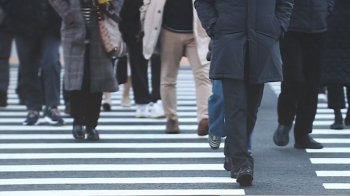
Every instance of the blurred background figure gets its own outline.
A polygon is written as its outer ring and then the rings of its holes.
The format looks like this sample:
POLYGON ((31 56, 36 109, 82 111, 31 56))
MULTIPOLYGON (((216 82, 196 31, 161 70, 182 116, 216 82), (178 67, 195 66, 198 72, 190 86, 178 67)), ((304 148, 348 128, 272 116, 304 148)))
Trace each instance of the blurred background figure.
POLYGON ((328 107, 334 110, 334 114, 335 118, 334 123, 329 127, 332 129, 344 129, 344 122, 347 127, 350 126, 350 109, 349 104, 346 116, 344 121, 341 109, 346 108, 345 97, 346 97, 348 105, 350 102, 350 21, 350 0, 335 0, 335 3, 333 11, 328 21, 328 29, 326 46, 324 54, 322 76, 322 84, 327 85, 328 97, 328 107), (346 88, 346 96, 344 92, 346 88))

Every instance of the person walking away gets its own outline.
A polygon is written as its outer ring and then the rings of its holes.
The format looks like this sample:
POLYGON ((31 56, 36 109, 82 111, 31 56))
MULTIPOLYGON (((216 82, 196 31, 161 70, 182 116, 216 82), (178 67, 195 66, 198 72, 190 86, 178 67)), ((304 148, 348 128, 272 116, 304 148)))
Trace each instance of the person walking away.
MULTIPOLYGON (((66 90, 70 91, 73 122, 73 127, 72 134, 75 139, 85 139, 85 132, 88 140, 99 140, 99 134, 96 129, 100 113, 102 101, 103 92, 116 92, 119 88, 114 72, 111 55, 107 54, 103 46, 99 29, 97 13, 93 6, 92 0, 69 1, 63 0, 48 0, 63 20, 62 33, 64 57, 65 65, 64 82, 66 90)), ((123 0, 108 1, 115 6, 105 6, 114 10, 106 10, 101 8, 100 10, 105 11, 115 12, 117 17, 119 17, 119 12, 122 6, 123 0)))
POLYGON ((350 36, 349 38, 350 30, 350 1, 346 0, 335 0, 334 8, 332 13, 328 20, 328 28, 325 51, 323 60, 321 83, 327 86, 328 96, 328 108, 333 109, 335 118, 334 123, 329 127, 332 129, 344 129, 344 122, 346 126, 350 126, 350 106, 349 108, 350 100, 350 36), (341 109, 346 108, 344 94, 344 86, 346 89, 348 106, 346 116, 344 121, 341 109))
POLYGON ((167 118, 166 128, 165 133, 180 133, 177 111, 176 90, 176 85, 178 72, 182 56, 187 56, 192 67, 196 87, 197 115, 198 127, 197 134, 203 136, 208 134, 208 99, 211 94, 211 84, 208 77, 209 67, 209 63, 206 59, 206 56, 210 39, 206 34, 204 30, 201 26, 196 11, 193 6, 194 0, 168 0, 164 1, 150 0, 145 0, 144 4, 141 8, 141 26, 144 33, 143 42, 143 56, 147 59, 151 58, 159 42, 161 58, 161 95, 165 114, 167 118))
POLYGON ((321 58, 323 53, 326 35, 327 27, 326 19, 332 8, 333 4, 331 0, 295 0, 295 3, 292 14, 289 29, 281 43, 281 52, 283 64, 283 68, 284 80, 281 84, 281 92, 278 99, 277 111, 278 115, 278 126, 273 136, 274 143, 278 146, 286 146, 289 142, 289 134, 295 118, 294 131, 294 136, 295 142, 294 147, 300 149, 319 149, 324 148, 322 144, 314 140, 309 134, 312 133, 313 125, 317 109, 318 99, 318 93, 320 85, 320 70, 322 61, 321 58))
POLYGON ((282 81, 282 63, 280 55, 279 41, 283 34, 287 30, 293 6, 293 0, 237 1, 196 0, 194 5, 203 26, 213 41, 209 78, 213 80, 221 80, 222 82, 225 111, 225 126, 227 135, 224 152, 225 157, 224 167, 229 169, 232 177, 242 186, 252 186, 254 171, 254 163, 253 158, 248 151, 248 145, 249 137, 253 131, 257 118, 258 109, 262 100, 264 88, 264 83, 269 82, 282 81))

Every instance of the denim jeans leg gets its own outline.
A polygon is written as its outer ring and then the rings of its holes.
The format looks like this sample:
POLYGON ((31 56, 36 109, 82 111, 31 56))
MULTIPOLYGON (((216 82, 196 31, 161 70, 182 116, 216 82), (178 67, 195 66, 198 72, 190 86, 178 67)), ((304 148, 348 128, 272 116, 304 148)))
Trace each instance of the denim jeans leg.
POLYGON ((223 97, 222 84, 220 80, 212 80, 212 92, 213 94, 209 97, 208 101, 208 105, 209 125, 209 133, 212 135, 220 137, 224 137, 226 136, 224 119, 224 101, 223 97))

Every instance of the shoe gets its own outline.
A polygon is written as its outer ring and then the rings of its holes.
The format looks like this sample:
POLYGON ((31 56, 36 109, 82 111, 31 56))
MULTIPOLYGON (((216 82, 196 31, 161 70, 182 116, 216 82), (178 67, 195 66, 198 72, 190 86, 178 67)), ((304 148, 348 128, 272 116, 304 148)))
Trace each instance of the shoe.
POLYGON ((63 125, 65 124, 63 118, 61 116, 59 111, 57 107, 50 107, 52 108, 47 108, 45 111, 45 118, 44 116, 45 121, 52 125, 63 125))
POLYGON ((198 125, 197 134, 200 136, 204 136, 208 135, 209 127, 209 122, 207 118, 206 119, 202 119, 199 123, 198 125))
POLYGON ((145 118, 149 117, 149 105, 147 104, 143 104, 141 105, 137 105, 136 113, 135 117, 136 115, 136 118, 145 118))
POLYGON ((208 141, 209 144, 211 148, 215 150, 219 149, 221 142, 221 137, 216 136, 211 134, 209 134, 208 141))
POLYGON ((39 120, 39 111, 35 111, 31 110, 32 111, 29 111, 25 120, 23 123, 23 125, 38 125, 40 123, 39 120))
POLYGON ((232 178, 236 178, 237 176, 238 171, 234 169, 232 163, 231 158, 227 157, 225 157, 224 165, 224 169, 227 171, 230 171, 230 177, 232 178))
POLYGON ((160 100, 159 100, 155 103, 154 103, 151 109, 150 113, 150 117, 153 118, 159 119, 160 118, 164 118, 166 117, 163 109, 162 101, 160 100))
POLYGON ((307 135, 302 138, 298 139, 297 138, 294 146, 297 149, 322 149, 323 147, 324 146, 320 143, 315 141, 310 135, 307 135))
POLYGON ((252 186, 253 176, 253 168, 249 166, 245 166, 241 167, 237 174, 236 182, 240 184, 240 186, 252 186))
POLYGON ((104 111, 111 111, 111 105, 108 103, 104 103, 102 106, 104 111))
POLYGON ((168 119, 166 126, 166 131, 164 131, 168 134, 176 134, 180 133, 179 124, 178 120, 168 119))
POLYGON ((279 146, 286 146, 289 142, 289 133, 291 129, 291 126, 279 125, 278 126, 273 136, 273 140, 276 145, 279 146))
POLYGON ((350 107, 349 107, 345 118, 344 123, 346 126, 350 126, 350 107))
POLYGON ((7 96, 7 92, 0 90, 0 107, 5 107, 9 104, 7 102, 8 97, 7 96))
POLYGON ((88 140, 95 140, 95 141, 100 139, 99 136, 99 134, 96 129, 86 129, 87 137, 88 140))
POLYGON ((339 130, 341 130, 345 128, 343 122, 334 122, 331 126, 330 124, 330 129, 339 130))
POLYGON ((77 125, 73 126, 73 128, 72 133, 74 138, 80 140, 80 139, 84 139, 85 137, 85 133, 84 129, 82 125, 77 125))

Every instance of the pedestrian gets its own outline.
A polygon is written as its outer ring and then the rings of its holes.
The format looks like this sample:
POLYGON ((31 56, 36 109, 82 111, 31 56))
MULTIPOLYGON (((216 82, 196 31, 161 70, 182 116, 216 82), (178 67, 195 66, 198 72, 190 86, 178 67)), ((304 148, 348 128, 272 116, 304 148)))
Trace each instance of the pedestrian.
POLYGON ((249 137, 253 131, 257 118, 258 109, 262 100, 265 82, 282 81, 282 65, 279 48, 279 41, 283 34, 287 29, 293 5, 293 0, 237 1, 196 0, 194 5, 203 26, 213 41, 212 52, 209 77, 213 80, 221 80, 222 84, 225 109, 225 127, 227 135, 225 142, 225 158, 224 167, 229 169, 232 175, 241 186, 252 186, 254 165, 252 156, 248 153, 248 145, 249 137))
POLYGON ((122 6, 123 0, 113 0, 107 1, 108 5, 115 5, 113 6, 103 6, 107 9, 103 9, 98 3, 91 0, 70 1, 69 3, 64 0, 48 0, 63 19, 62 33, 64 57, 65 65, 64 82, 66 90, 70 91, 71 106, 73 119, 74 119, 72 132, 75 139, 84 139, 86 132, 88 140, 99 140, 99 134, 96 129, 100 113, 102 101, 103 92, 115 92, 119 90, 112 63, 112 56, 105 51, 101 37, 98 22, 98 18, 96 10, 93 6, 94 3, 100 7, 101 12, 115 13, 112 18, 119 17, 119 12, 122 6))
POLYGON ((196 11, 193 6, 194 0, 166 0, 164 1, 150 0, 145 2, 141 9, 141 16, 142 28, 144 33, 143 42, 143 54, 146 59, 150 59, 155 51, 160 51, 161 61, 161 90, 162 103, 167 120, 165 133, 180 133, 177 111, 176 90, 177 77, 181 59, 184 55, 187 57, 192 67, 196 87, 197 117, 198 125, 197 134, 203 136, 208 134, 208 99, 210 95, 211 84, 208 77, 209 67, 209 63, 206 59, 208 45, 210 40, 201 26, 196 11))
POLYGON ((326 20, 333 5, 332 0, 295 0, 289 28, 280 44, 283 64, 283 72, 284 80, 281 84, 281 92, 278 99, 277 111, 278 113, 278 126, 273 136, 274 143, 278 146, 286 146, 289 142, 289 134, 295 118, 294 131, 294 136, 295 142, 294 147, 300 149, 319 149, 324 148, 322 144, 314 140, 309 134, 312 133, 313 123, 317 110, 318 98, 318 94, 320 86, 320 71, 322 60, 321 61, 324 48, 327 28, 327 24, 326 20))
POLYGON ((350 0, 335 0, 335 3, 333 11, 328 21, 328 29, 326 42, 326 46, 324 54, 321 80, 323 85, 327 85, 328 97, 328 108, 333 109, 335 118, 334 123, 329 127, 332 129, 344 129, 344 122, 346 126, 350 126, 350 109, 349 105, 350 101, 350 34, 350 0), (344 87, 346 88, 347 94, 347 100, 348 106, 345 120, 343 119, 343 115, 340 109, 346 108, 344 92, 344 87))

